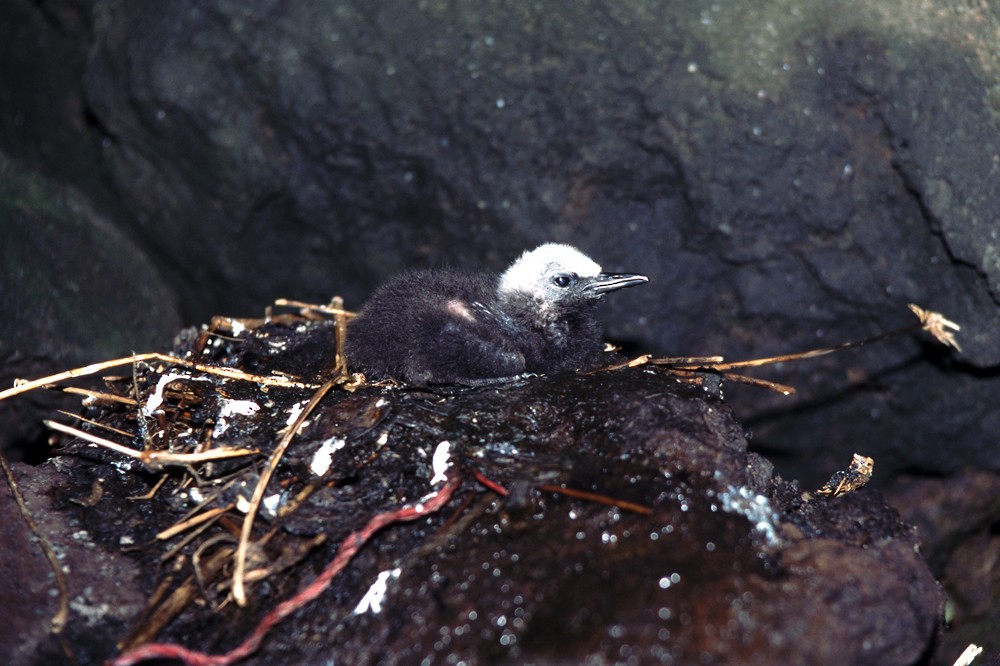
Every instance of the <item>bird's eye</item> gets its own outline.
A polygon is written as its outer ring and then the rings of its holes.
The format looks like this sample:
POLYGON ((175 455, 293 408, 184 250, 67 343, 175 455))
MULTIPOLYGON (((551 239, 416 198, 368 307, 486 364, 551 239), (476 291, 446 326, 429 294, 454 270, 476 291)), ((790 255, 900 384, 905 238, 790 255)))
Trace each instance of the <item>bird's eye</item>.
POLYGON ((552 277, 552 283, 561 288, 565 288, 571 285, 573 281, 573 276, 563 274, 552 277))

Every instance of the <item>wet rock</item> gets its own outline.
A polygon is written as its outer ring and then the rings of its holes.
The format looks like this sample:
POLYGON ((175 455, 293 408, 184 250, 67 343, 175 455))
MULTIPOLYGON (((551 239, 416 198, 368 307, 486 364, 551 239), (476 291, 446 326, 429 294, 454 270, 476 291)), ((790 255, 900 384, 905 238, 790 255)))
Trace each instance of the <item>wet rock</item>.
MULTIPOLYGON (((333 390, 308 418, 272 479, 257 535, 270 531, 266 546, 255 550, 255 566, 275 570, 252 588, 248 609, 224 603, 229 575, 203 576, 197 595, 209 603, 188 603, 158 637, 215 653, 237 646, 263 613, 307 583, 331 559, 341 541, 377 513, 424 499, 447 475, 463 479, 451 503, 427 518, 385 529, 356 556, 319 599, 278 625, 249 663, 410 663, 424 659, 476 663, 786 663, 913 664, 927 651, 941 615, 941 591, 918 554, 914 534, 872 489, 824 499, 774 475, 768 462, 747 451, 743 430, 712 383, 651 366, 583 375, 568 373, 481 389, 381 387, 333 390)), ((174 541, 155 538, 207 497, 207 507, 234 504, 251 489, 260 465, 226 461, 200 465, 197 480, 179 468, 146 500, 129 499, 160 481, 132 460, 67 439, 46 477, 65 521, 83 525, 100 557, 122 558, 122 538, 141 545, 126 555, 145 594, 190 575, 195 550, 203 563, 212 550, 231 546, 236 512, 160 562, 174 541), (105 480, 96 500, 92 489, 97 478, 105 480)), ((268 451, 312 391, 235 381, 157 365, 138 367, 138 408, 107 406, 89 409, 89 417, 123 430, 142 430, 157 449, 236 445, 268 451), (228 410, 233 401, 256 403, 258 410, 228 410)), ((211 339, 189 334, 175 355, 195 354, 202 362, 231 366, 249 348, 259 370, 263 346, 293 350, 286 364, 276 352, 265 365, 302 369, 309 348, 314 368, 328 368, 332 352, 330 325, 285 322, 211 339), (291 346, 292 337, 312 338, 291 346)), ((127 631, 111 621, 92 630, 90 649, 124 639, 163 610, 157 601, 127 631)), ((115 576, 95 574, 87 584, 102 589, 115 584, 115 576)), ((29 663, 51 663, 54 647, 43 645, 29 663)), ((129 379, 112 383, 112 390, 128 390, 129 379)))

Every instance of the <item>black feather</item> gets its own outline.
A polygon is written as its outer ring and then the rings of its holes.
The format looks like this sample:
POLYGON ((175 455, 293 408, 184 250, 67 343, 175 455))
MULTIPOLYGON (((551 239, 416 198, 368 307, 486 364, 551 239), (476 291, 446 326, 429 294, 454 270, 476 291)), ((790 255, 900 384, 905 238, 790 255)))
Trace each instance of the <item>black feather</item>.
MULTIPOLYGON (((395 379, 418 385, 454 383, 472 385, 491 383, 528 372, 545 373, 588 367, 596 363, 603 346, 600 327, 593 310, 603 292, 645 281, 641 276, 615 287, 586 290, 587 284, 609 276, 602 274, 578 279, 579 283, 565 289, 550 288, 554 293, 517 289, 501 290, 498 275, 450 270, 409 271, 391 279, 374 292, 357 317, 348 324, 345 353, 350 370, 364 372, 369 379, 395 379)), ((548 277, 538 274, 537 283, 548 277)), ((597 266, 579 254, 589 265, 597 266)))

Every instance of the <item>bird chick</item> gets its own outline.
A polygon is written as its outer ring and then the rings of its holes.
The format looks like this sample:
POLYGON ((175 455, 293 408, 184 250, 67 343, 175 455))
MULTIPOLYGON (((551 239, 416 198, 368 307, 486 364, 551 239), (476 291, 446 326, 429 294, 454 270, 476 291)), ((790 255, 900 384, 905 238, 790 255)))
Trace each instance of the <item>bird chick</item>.
POLYGON ((644 275, 603 273, 599 265, 575 248, 551 242, 523 254, 500 276, 454 270, 417 270, 398 275, 377 289, 356 317, 348 324, 345 351, 350 368, 364 372, 369 379, 395 379, 418 385, 443 384, 483 385, 506 380, 524 373, 548 373, 587 367, 595 364, 604 344, 594 308, 605 293, 647 282, 644 275))

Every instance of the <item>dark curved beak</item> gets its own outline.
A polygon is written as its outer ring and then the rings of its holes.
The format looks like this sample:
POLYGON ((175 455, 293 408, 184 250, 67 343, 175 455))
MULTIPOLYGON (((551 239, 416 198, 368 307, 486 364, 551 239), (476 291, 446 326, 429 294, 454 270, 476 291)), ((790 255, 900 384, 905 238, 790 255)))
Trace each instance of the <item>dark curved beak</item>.
POLYGON ((648 278, 645 275, 621 273, 623 274, 614 274, 602 273, 598 275, 587 279, 587 283, 583 288, 584 293, 597 296, 613 291, 642 284, 648 282, 648 278))

